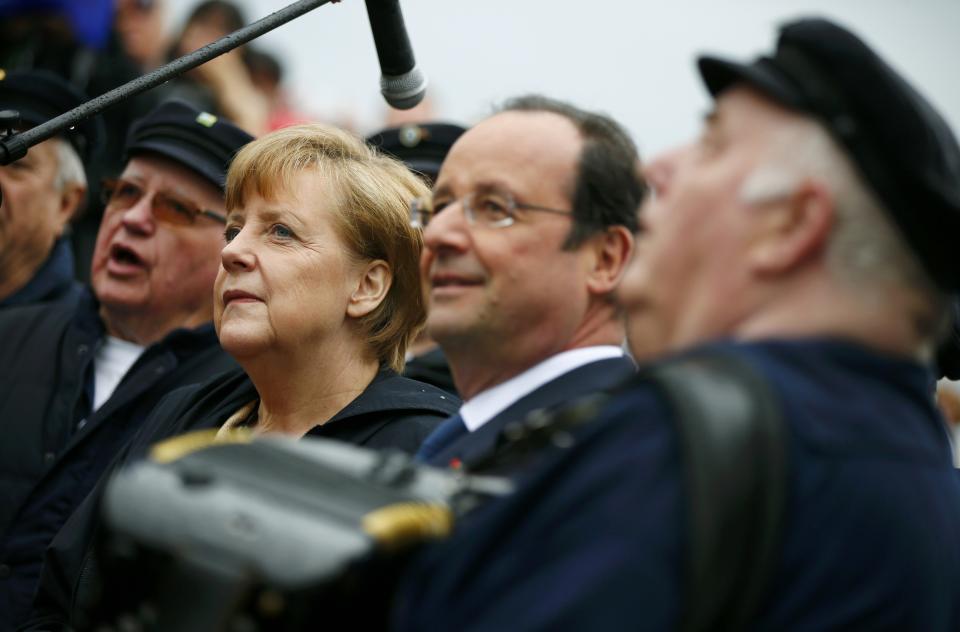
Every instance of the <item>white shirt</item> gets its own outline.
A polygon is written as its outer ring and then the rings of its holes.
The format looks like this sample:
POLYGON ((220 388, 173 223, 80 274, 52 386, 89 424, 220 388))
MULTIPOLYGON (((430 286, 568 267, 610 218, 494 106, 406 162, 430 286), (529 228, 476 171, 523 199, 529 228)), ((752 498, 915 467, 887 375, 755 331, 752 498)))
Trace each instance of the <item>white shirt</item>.
POLYGON ((95 375, 93 411, 97 410, 111 395, 125 374, 143 352, 144 347, 112 336, 107 336, 97 350, 94 361, 95 375))
POLYGON ((620 347, 603 345, 580 348, 562 352, 549 358, 508 380, 479 393, 462 405, 459 411, 469 432, 473 432, 523 397, 560 376, 587 364, 604 359, 623 357, 624 353, 620 347))

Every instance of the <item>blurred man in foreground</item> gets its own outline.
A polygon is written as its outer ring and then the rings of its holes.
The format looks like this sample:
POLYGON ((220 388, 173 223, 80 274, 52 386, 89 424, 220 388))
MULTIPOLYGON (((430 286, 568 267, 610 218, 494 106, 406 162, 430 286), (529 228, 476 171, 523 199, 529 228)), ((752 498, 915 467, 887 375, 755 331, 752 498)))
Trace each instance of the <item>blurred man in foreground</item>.
POLYGON ((0 592, 1 631, 25 616, 35 589, 45 547, 159 399, 173 389, 205 379, 236 365, 220 349, 212 324, 212 290, 224 241, 224 178, 231 158, 251 137, 232 124, 173 100, 158 107, 131 129, 126 148, 128 160, 120 177, 104 183, 106 208, 92 262, 92 291, 84 292, 71 309, 39 305, 0 311, 0 329, 11 343, 0 350, 0 559, 4 572, 0 592))
POLYGON ((616 382, 634 369, 620 348, 624 334, 621 314, 611 298, 632 250, 637 208, 646 188, 637 172, 638 154, 627 134, 611 119, 550 99, 535 96, 517 99, 461 136, 443 162, 431 197, 414 203, 413 221, 425 227, 421 269, 428 301, 427 330, 445 352, 458 390, 465 402, 458 415, 443 423, 424 443, 418 457, 438 465, 467 466, 496 448, 507 425, 537 408, 548 408, 616 382))
MULTIPOLYGON (((637 251, 620 289, 631 347, 638 356, 686 350, 659 363, 609 400, 598 421, 578 427, 573 440, 548 449, 514 495, 469 515, 454 538, 423 555, 407 575, 395 618, 396 629, 556 629, 960 630, 960 479, 953 468, 944 423, 931 398, 931 355, 950 318, 948 293, 960 289, 960 267, 954 245, 960 230, 960 149, 944 122, 922 98, 855 36, 827 20, 800 20, 783 28, 775 54, 748 65, 702 57, 699 70, 716 102, 699 140, 651 162, 645 169, 656 195, 643 209, 637 251), (755 533, 741 550, 744 533, 712 520, 698 525, 687 474, 692 470, 681 421, 683 402, 666 400, 650 374, 671 366, 697 380, 719 359, 764 385, 786 432, 771 445, 784 451, 784 487, 774 527, 755 533), (704 578, 693 571, 733 550, 708 592, 691 591, 704 578), (704 526, 718 547, 692 547, 704 526), (771 555, 757 560, 750 550, 763 548, 771 555)), ((718 478, 739 476, 752 462, 734 463, 718 478)), ((753 509, 748 503, 722 510, 747 516, 753 509)), ((723 390, 707 401, 725 407, 723 390)), ((777 482, 758 480, 761 490, 777 482)))

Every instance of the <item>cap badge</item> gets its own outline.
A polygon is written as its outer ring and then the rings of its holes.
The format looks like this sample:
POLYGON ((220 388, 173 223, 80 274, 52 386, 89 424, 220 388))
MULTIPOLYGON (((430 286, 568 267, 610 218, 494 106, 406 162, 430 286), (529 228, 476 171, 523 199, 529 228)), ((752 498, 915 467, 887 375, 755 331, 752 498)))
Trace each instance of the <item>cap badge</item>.
POLYGON ((408 148, 412 148, 417 146, 425 136, 425 132, 420 126, 413 124, 409 124, 400 128, 398 133, 399 141, 402 145, 408 148))
POLYGON ((196 122, 206 127, 210 128, 218 121, 218 117, 208 112, 202 112, 196 117, 196 122))

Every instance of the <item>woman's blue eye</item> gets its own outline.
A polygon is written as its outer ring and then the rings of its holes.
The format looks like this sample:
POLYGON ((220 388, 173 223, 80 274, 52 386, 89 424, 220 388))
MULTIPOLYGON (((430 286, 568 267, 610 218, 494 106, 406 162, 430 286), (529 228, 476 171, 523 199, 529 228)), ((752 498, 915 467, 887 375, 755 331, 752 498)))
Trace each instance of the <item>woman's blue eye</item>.
POLYGON ((226 242, 229 243, 239 234, 240 230, 237 226, 232 226, 227 228, 224 232, 224 237, 226 242))
POLYGON ((293 237, 292 231, 287 227, 281 224, 275 224, 271 230, 275 236, 280 238, 285 239, 293 237))

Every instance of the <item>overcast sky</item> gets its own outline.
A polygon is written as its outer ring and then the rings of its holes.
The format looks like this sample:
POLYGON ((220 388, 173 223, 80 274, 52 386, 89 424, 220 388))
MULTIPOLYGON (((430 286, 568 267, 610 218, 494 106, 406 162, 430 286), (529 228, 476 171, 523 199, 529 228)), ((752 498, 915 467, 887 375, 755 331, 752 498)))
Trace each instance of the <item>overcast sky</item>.
MULTIPOLYGON (((611 114, 629 128, 646 156, 695 135, 708 104, 692 62, 697 52, 713 52, 745 60, 772 48, 778 23, 800 15, 821 15, 838 20, 858 33, 927 95, 956 131, 960 128, 960 0, 835 0, 819 2, 782 0, 400 0, 418 62, 430 78, 430 90, 442 118, 463 124, 473 123, 504 97, 537 91, 611 114)), ((306 110, 321 117, 350 115, 364 133, 379 127, 385 107, 379 95, 377 61, 362 0, 345 0, 319 8, 257 40, 264 48, 278 55, 287 67, 289 89, 306 110)), ((238 0, 251 22, 291 3, 281 0, 238 0)), ((172 0, 171 22, 178 23, 195 0, 172 0)))

